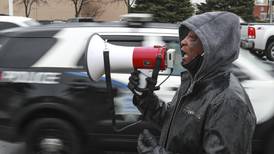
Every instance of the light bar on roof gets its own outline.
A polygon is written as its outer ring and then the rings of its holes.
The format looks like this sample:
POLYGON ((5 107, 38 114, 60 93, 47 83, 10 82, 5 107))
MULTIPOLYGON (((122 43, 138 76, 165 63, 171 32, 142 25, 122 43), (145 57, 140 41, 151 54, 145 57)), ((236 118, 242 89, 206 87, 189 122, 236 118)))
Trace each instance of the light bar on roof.
POLYGON ((121 21, 134 22, 148 22, 152 21, 153 16, 152 14, 138 13, 129 13, 131 14, 126 14, 121 16, 121 21))

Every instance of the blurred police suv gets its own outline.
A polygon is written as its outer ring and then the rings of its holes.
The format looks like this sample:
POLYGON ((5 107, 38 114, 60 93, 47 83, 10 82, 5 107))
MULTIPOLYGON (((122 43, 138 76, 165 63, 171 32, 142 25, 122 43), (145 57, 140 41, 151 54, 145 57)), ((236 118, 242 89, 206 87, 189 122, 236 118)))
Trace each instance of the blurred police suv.
MULTIPOLYGON (((176 49, 176 62, 171 77, 161 85, 161 89, 156 92, 161 99, 167 102, 171 100, 181 81, 180 74, 185 71, 180 64, 181 56, 179 46, 177 24, 152 23, 146 18, 139 18, 135 16, 133 18, 125 17, 122 21, 114 22, 72 23, 46 25, 29 28, 22 28, 12 29, 0 32, 0 139, 12 142, 21 141, 26 141, 27 153, 49 153, 47 152, 70 154, 78 154, 90 151, 97 153, 102 151, 117 152, 136 152, 136 143, 138 135, 142 129, 149 128, 155 135, 159 135, 160 131, 156 126, 144 121, 135 123, 141 118, 141 114, 132 104, 132 95, 127 86, 129 73, 112 73, 114 104, 109 103, 104 76, 98 82, 90 81, 85 68, 85 52, 89 37, 96 32, 111 44, 123 46, 143 46, 164 45, 168 48, 176 49), (114 128, 123 128, 134 123, 134 124, 118 132, 114 128), (112 124, 115 118, 115 126, 112 124)), ((271 152, 274 139, 274 122, 273 118, 274 112, 274 97, 271 92, 274 91, 274 79, 269 65, 263 63, 245 51, 241 51, 240 57, 234 64, 232 70, 246 89, 254 107, 258 121, 258 127, 255 141, 256 145, 255 150, 267 149, 271 152), (263 147, 258 143, 262 143, 263 147)), ((158 83, 162 82, 169 75, 170 71, 164 71, 159 74, 158 83)))
POLYGON ((3 30, 11 28, 22 27, 27 27, 40 25, 41 24, 37 21, 31 18, 18 16, 11 16, 0 14, 0 31, 3 30))

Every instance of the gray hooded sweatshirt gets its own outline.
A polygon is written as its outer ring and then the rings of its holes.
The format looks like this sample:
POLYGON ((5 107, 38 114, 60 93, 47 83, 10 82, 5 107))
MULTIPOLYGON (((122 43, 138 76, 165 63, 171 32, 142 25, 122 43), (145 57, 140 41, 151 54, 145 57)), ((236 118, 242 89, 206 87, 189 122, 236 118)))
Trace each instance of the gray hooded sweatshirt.
MULTIPOLYGON (((234 60, 238 58, 240 37, 240 30, 239 17, 232 13, 226 12, 210 12, 194 16, 182 22, 179 30, 181 39, 185 36, 185 28, 191 30, 197 34, 201 41, 203 46, 204 52, 203 62, 194 76, 189 73, 182 73, 181 85, 179 89, 171 102, 166 105, 156 97, 145 104, 150 104, 149 110, 146 114, 145 117, 159 125, 161 128, 161 135, 158 147, 154 149, 153 153, 200 154, 251 154, 252 137, 255 128, 256 120, 253 108, 247 95, 237 79, 231 74, 230 69, 234 60), (156 104, 152 109, 152 104, 156 104)), ((142 111, 144 111, 142 106, 137 106, 142 111)))

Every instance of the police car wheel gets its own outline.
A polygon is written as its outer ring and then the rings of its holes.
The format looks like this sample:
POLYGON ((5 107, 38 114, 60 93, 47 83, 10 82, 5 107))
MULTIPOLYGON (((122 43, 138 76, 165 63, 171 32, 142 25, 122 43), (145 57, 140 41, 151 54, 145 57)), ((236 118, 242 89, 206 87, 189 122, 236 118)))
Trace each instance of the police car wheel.
POLYGON ((32 154, 81 154, 83 149, 80 137, 77 132, 75 128, 69 123, 63 120, 54 118, 41 118, 43 119, 38 119, 32 122, 27 128, 26 142, 27 146, 27 153, 32 154))

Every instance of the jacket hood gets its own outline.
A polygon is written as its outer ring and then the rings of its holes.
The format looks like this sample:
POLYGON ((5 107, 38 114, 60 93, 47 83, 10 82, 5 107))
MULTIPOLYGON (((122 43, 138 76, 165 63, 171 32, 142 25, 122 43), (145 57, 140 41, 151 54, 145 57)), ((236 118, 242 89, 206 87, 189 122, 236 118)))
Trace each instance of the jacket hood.
POLYGON ((225 72, 229 70, 233 61, 237 59, 238 57, 240 46, 240 28, 239 17, 233 13, 227 12, 209 12, 199 15, 193 16, 189 18, 182 22, 179 28, 179 36, 180 40, 185 37, 189 30, 194 31, 200 39, 202 43, 204 52, 203 62, 202 62, 201 66, 195 75, 193 80, 199 80, 209 78, 219 73, 225 72))

